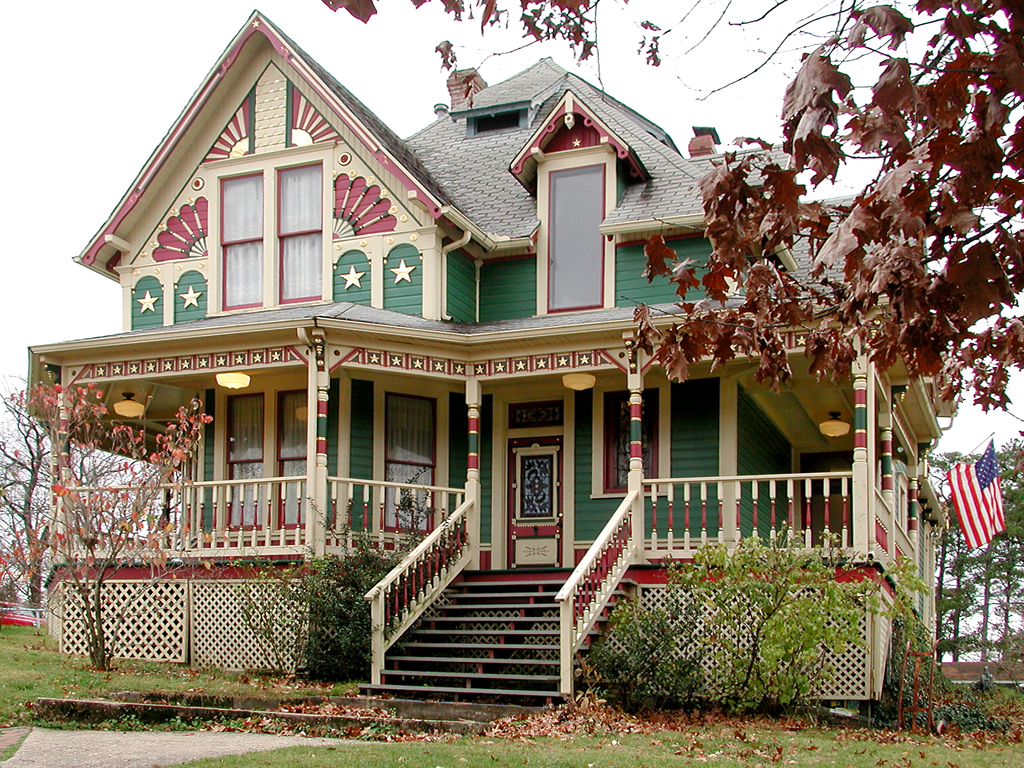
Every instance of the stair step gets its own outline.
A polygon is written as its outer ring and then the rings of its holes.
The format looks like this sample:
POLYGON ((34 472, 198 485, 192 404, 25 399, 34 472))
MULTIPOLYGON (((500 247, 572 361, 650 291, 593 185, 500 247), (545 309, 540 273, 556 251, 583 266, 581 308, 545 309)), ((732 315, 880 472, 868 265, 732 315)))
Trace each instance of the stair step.
POLYGON ((388 684, 380 685, 365 685, 360 688, 366 691, 428 693, 432 694, 441 693, 461 695, 472 694, 484 696, 534 697, 552 698, 561 696, 557 690, 519 690, 515 689, 446 687, 388 684))
POLYGON ((460 629, 452 628, 443 630, 421 629, 416 629, 416 635, 455 637, 467 636, 483 636, 506 635, 558 637, 560 633, 557 629, 553 630, 517 629, 493 629, 489 630, 481 629, 460 629))
POLYGON ((558 623, 559 616, 534 616, 489 616, 463 615, 461 616, 442 616, 428 617, 421 620, 425 623, 443 623, 447 624, 456 623, 526 623, 533 622, 558 623))
POLYGON ((556 682, 560 679, 558 675, 541 675, 472 673, 426 670, 384 669, 382 673, 383 678, 394 677, 406 677, 443 678, 456 678, 466 680, 468 684, 472 681, 505 681, 514 680, 519 681, 556 682))
POLYGON ((415 662, 473 664, 518 665, 552 666, 558 666, 560 662, 556 659, 512 658, 480 657, 436 656, 410 656, 390 656, 389 660, 395 662, 415 662))
POLYGON ((461 644, 449 642, 422 642, 415 640, 411 640, 400 645, 405 649, 449 649, 468 648, 476 649, 489 647, 498 650, 534 650, 559 651, 559 644, 528 644, 506 643, 501 644, 467 643, 461 644))
MULTIPOLYGON (((532 609, 558 610, 559 605, 553 601, 533 602, 529 601, 515 602, 492 603, 486 602, 462 603, 450 603, 440 607, 444 610, 509 610, 532 609)), ((481 596, 475 593, 457 596, 460 597, 471 597, 475 600, 480 600, 481 596)))

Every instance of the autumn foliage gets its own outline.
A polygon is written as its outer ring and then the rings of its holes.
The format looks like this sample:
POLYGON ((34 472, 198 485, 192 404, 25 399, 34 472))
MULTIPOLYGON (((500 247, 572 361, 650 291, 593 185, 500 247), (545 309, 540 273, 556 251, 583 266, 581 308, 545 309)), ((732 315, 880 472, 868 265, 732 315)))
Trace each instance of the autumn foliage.
POLYGON ((40 386, 28 392, 28 410, 46 426, 55 468, 51 469, 53 502, 45 555, 52 564, 61 590, 55 605, 67 617, 78 616, 93 667, 108 669, 116 652, 116 636, 126 613, 134 609, 131 599, 112 609, 103 586, 123 567, 139 568, 140 596, 149 581, 166 576, 173 553, 168 535, 175 527, 175 510, 168 507, 168 487, 189 482, 187 468, 201 441, 203 426, 210 421, 197 400, 180 409, 175 420, 156 432, 109 419, 102 392, 93 385, 82 387, 40 386), (95 460, 102 460, 106 468, 102 484, 96 484, 95 460))
MULTIPOLYGON (((718 365, 738 355, 758 361, 757 379, 777 385, 792 376, 783 333, 803 330, 813 373, 844 377, 862 352, 883 369, 903 362, 911 375, 937 377, 946 399, 971 389, 984 407, 1005 406, 1009 371, 1024 364, 1024 331, 1017 296, 1024 287, 1024 235, 1021 230, 1024 195, 1024 5, 1014 0, 921 0, 909 6, 875 5, 858 0, 820 4, 783 0, 764 4, 738 25, 773 25, 777 9, 797 7, 804 19, 797 29, 777 29, 780 46, 799 31, 825 41, 807 53, 781 104, 782 147, 748 138, 760 151, 729 153, 701 182, 707 233, 714 250, 699 280, 697 264, 679 263, 659 236, 648 243, 649 275, 667 275, 678 284, 681 310, 670 318, 640 307, 636 316, 641 343, 676 378, 686 378, 693 362, 710 359, 718 365), (852 160, 872 159, 879 172, 853 197, 835 205, 806 201, 817 186, 841 176, 852 160), (811 259, 811 270, 788 271, 777 256, 788 249, 811 259), (685 302, 686 290, 700 286, 705 300, 685 302)), ((596 52, 598 3, 585 0, 441 0, 447 13, 480 21, 482 28, 517 17, 525 39, 566 41, 580 60, 596 52)), ((663 29, 643 20, 639 52, 651 65, 660 66, 663 29)), ((376 11, 375 0, 323 0, 366 22, 376 11)), ((438 46, 446 67, 456 64, 451 43, 438 46)), ((724 24, 727 3, 714 24, 724 24)))

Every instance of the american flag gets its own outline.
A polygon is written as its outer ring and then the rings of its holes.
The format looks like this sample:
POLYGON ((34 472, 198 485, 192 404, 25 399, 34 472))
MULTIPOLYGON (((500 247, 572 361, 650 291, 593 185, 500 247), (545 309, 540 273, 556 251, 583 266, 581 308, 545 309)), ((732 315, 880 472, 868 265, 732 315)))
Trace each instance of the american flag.
POLYGON ((952 491, 952 498, 969 549, 974 549, 987 543, 997 534, 1005 529, 1005 523, 994 441, 990 441, 987 449, 975 464, 957 463, 948 475, 952 491))

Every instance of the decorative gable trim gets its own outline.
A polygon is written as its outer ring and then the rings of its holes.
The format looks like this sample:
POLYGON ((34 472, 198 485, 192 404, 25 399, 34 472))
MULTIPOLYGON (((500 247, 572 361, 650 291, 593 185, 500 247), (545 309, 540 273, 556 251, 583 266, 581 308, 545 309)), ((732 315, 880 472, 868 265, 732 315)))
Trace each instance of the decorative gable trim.
POLYGON ((211 162, 254 152, 255 127, 254 123, 255 109, 255 90, 250 92, 202 162, 211 162))
POLYGON ((342 138, 338 133, 323 117, 319 112, 293 84, 289 82, 287 95, 288 99, 288 121, 286 131, 286 146, 290 147, 329 141, 337 141, 342 138), (308 142, 303 139, 309 138, 308 142))
POLYGON ((283 34, 256 11, 232 42, 172 127, 164 140, 155 150, 130 188, 106 222, 76 261, 112 275, 116 275, 109 261, 118 253, 110 243, 109 236, 116 236, 118 229, 147 192, 154 179, 167 163, 213 97, 218 87, 232 68, 249 39, 256 34, 262 34, 282 58, 290 64, 293 70, 313 92, 326 103, 366 149, 406 188, 409 199, 419 201, 434 219, 443 216, 442 202, 437 199, 399 163, 326 84, 306 59, 304 54, 284 38, 283 34))
MULTIPOLYGON (((627 162, 633 177, 642 180, 648 179, 649 175, 635 151, 606 125, 596 114, 575 96, 572 91, 568 91, 511 162, 510 170, 525 186, 534 175, 537 161, 544 156, 545 150, 560 131, 577 132, 581 141, 586 138, 590 145, 606 145, 613 148, 618 158, 627 162), (582 128, 577 129, 578 121, 582 123, 582 128)), ((559 146, 558 151, 566 148, 559 146)))
POLYGON ((368 179, 354 174, 341 174, 335 179, 334 234, 334 241, 354 236, 394 231, 397 225, 397 220, 393 213, 393 205, 378 186, 372 184, 373 178, 368 179))
POLYGON ((206 197, 198 197, 192 205, 183 205, 179 211, 172 210, 157 239, 159 246, 153 250, 153 259, 158 262, 178 259, 207 257, 208 251, 206 238, 208 230, 208 203, 206 197))

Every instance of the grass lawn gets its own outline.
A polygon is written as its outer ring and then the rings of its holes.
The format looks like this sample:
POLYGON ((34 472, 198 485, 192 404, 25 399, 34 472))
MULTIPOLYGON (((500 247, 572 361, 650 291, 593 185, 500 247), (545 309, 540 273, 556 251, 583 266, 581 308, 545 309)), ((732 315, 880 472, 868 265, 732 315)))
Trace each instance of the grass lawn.
POLYGON ((238 695, 274 697, 337 694, 344 692, 330 687, 299 685, 274 679, 209 671, 196 671, 180 665, 119 660, 113 672, 97 672, 89 669, 87 659, 65 657, 58 653, 52 640, 36 628, 4 626, 0 632, 0 725, 16 725, 31 719, 31 712, 25 705, 39 697, 96 698, 122 691, 161 692, 171 695, 190 693, 231 696, 238 695))
MULTIPOLYGON (((327 765, 340 766, 357 765, 361 768, 602 768, 676 768, 681 765, 742 766, 748 768, 778 766, 842 766, 852 768, 898 767, 981 768, 1018 768, 1024 764, 1024 744, 980 744, 972 739, 951 740, 810 729, 793 732, 768 725, 755 729, 742 729, 738 738, 736 726, 699 728, 648 735, 596 735, 507 741, 487 738, 463 739, 452 742, 351 744, 334 748, 298 747, 260 754, 257 760, 261 768, 307 768, 327 765)), ((255 763, 252 754, 189 762, 189 768, 247 768, 255 763)))

